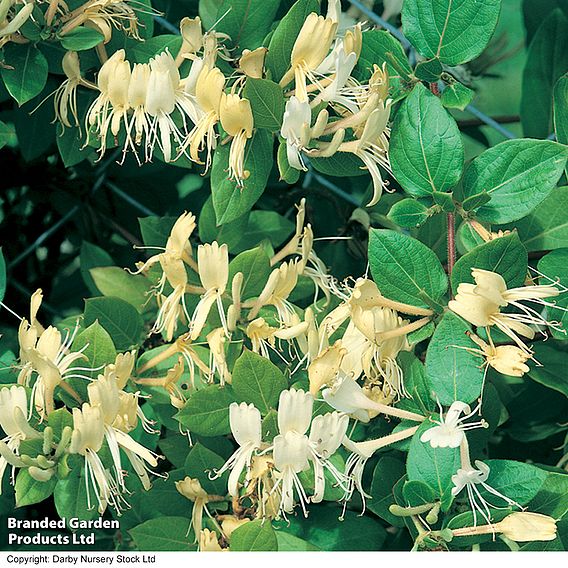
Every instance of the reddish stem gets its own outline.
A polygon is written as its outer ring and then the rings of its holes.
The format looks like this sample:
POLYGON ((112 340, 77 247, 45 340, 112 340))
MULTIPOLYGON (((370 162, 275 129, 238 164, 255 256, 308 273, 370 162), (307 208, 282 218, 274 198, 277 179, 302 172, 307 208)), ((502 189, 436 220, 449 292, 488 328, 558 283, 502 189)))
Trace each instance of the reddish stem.
POLYGON ((453 213, 447 213, 447 239, 448 267, 448 274, 451 276, 453 268, 455 264, 456 258, 455 233, 455 218, 453 213))

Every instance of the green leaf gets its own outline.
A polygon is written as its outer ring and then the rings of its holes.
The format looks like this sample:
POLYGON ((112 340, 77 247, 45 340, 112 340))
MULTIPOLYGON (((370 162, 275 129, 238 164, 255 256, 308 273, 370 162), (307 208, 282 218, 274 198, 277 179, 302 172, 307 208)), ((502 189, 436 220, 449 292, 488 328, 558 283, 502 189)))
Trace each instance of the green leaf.
POLYGON ((69 168, 78 164, 87 158, 93 152, 93 148, 89 146, 84 148, 84 144, 85 140, 79 128, 74 126, 66 127, 56 138, 57 146, 62 160, 65 167, 69 168))
POLYGON ((475 92, 462 84, 457 82, 456 82, 446 86, 441 96, 441 101, 444 107, 453 109, 456 108, 463 111, 472 101, 475 95, 475 92))
POLYGON ((404 522, 401 517, 393 515, 389 509, 390 505, 395 504, 393 489, 394 485, 405 475, 406 470, 403 462, 391 456, 385 456, 380 458, 374 470, 373 475, 370 493, 372 498, 367 503, 367 507, 374 513, 392 525, 398 527, 404 527, 404 522))
POLYGON ((245 49, 254 49, 260 46, 269 31, 279 6, 281 0, 223 0, 218 9, 216 31, 228 34, 233 45, 238 47, 239 51, 245 49))
POLYGON ((426 371, 424 364, 411 352, 401 352, 398 356, 398 360, 404 376, 404 386, 409 395, 409 399, 402 399, 399 404, 403 408, 416 412, 423 415, 427 415, 435 406, 432 397, 432 385, 426 371))
POLYGON ((116 356, 116 350, 111 337, 98 321, 94 321, 94 323, 81 332, 75 339, 73 343, 73 350, 76 351, 83 349, 83 353, 86 357, 91 368, 99 368, 99 371, 95 371, 92 378, 96 378, 100 371, 100 367, 115 362, 116 356))
POLYGON ((267 69, 271 75, 271 79, 277 82, 280 81, 286 72, 291 66, 291 55, 294 44, 301 29, 308 15, 312 12, 319 13, 319 4, 318 0, 298 0, 290 9, 282 19, 272 35, 268 48, 265 64, 267 69))
POLYGON ((247 142, 245 153, 244 169, 250 172, 250 176, 243 183, 243 187, 238 187, 235 181, 228 179, 228 172, 230 145, 219 146, 214 155, 211 176, 211 188, 216 216, 218 225, 230 222, 242 216, 249 211, 260 197, 265 189, 272 166, 272 138, 269 132, 262 130, 257 130, 251 140, 247 142))
MULTIPOLYGON (((564 288, 568 287, 568 248, 562 248, 551 252, 542 258, 538 264, 538 270, 551 280, 559 282, 564 288)), ((548 307, 546 317, 547 321, 554 321, 559 322, 564 331, 552 329, 553 336, 564 341, 567 337, 568 327, 568 292, 564 292, 558 296, 549 300, 555 303, 559 308, 548 307)), ((550 280, 545 279, 541 279, 541 284, 550 284, 550 280)))
POLYGON ((301 171, 294 168, 289 164, 287 153, 287 146, 285 142, 281 142, 279 145, 277 155, 277 163, 280 176, 280 179, 291 185, 297 184, 301 174, 301 171))
POLYGON ((224 496, 227 492, 227 474, 215 479, 211 479, 210 474, 219 469, 223 466, 225 460, 217 454, 198 442, 193 447, 187 456, 184 465, 185 474, 193 478, 198 479, 204 490, 209 494, 219 495, 224 496))
POLYGON ((0 149, 7 145, 15 146, 17 143, 17 138, 15 132, 14 126, 11 124, 7 124, 1 121, 0 122, 0 149))
POLYGON ((185 427, 191 431, 199 435, 211 437, 224 435, 230 433, 229 416, 229 412, 228 408, 231 403, 235 402, 235 398, 230 387, 220 387, 217 385, 210 385, 193 393, 184 407, 176 416, 177 420, 185 427))
POLYGON ((528 252, 562 248, 568 246, 568 219, 565 212, 568 208, 568 186, 554 188, 547 198, 526 217, 514 223, 500 227, 506 230, 516 229, 523 244, 528 252))
POLYGON ((516 233, 511 233, 478 246, 459 259, 455 265, 451 277, 452 288, 455 294, 460 283, 474 283, 471 271, 473 267, 498 273, 504 278, 509 288, 522 286, 526 277, 528 261, 528 253, 516 233))
MULTIPOLYGON (((55 505, 58 515, 62 518, 77 518, 80 520, 91 520, 101 516, 97 509, 97 503, 89 509, 84 467, 78 467, 73 469, 69 476, 64 479, 60 479, 55 487, 54 494, 55 505)), ((91 496, 96 502, 96 498, 93 494, 93 488, 90 486, 91 496)), ((87 482, 91 483, 91 479, 87 482)))
POLYGON ((65 427, 73 427, 73 421, 72 414, 65 408, 60 408, 50 413, 48 417, 48 424, 53 430, 55 440, 58 441, 65 427))
POLYGON ((407 481, 403 486, 403 496, 409 506, 413 507, 425 504, 432 503, 436 500, 436 496, 430 486, 421 481, 407 481))
POLYGON ((566 147, 552 141, 524 139, 506 141, 485 151, 473 161, 466 171, 463 183, 464 196, 469 197, 487 192, 491 197, 490 202, 477 210, 476 215, 479 220, 500 224, 515 221, 527 215, 548 196, 562 175, 568 156, 568 151, 566 147))
POLYGON ((91 292, 92 293, 97 295, 101 292, 97 287, 90 272, 92 268, 113 266, 115 264, 111 256, 103 249, 84 240, 81 245, 80 258, 80 269, 83 280, 91 292))
POLYGON ((396 115, 390 149, 390 158, 394 175, 405 191, 414 196, 422 196, 431 195, 434 191, 443 192, 451 190, 458 182, 462 176, 464 159, 464 151, 460 133, 456 123, 443 106, 439 98, 431 93, 421 84, 417 84, 409 96, 405 99, 396 115))
POLYGON ((177 219, 176 217, 167 216, 165 217, 149 217, 139 218, 138 220, 143 241, 145 246, 152 247, 165 247, 174 225, 177 219))
POLYGON ((237 360, 233 371, 232 386, 237 400, 254 404, 260 411, 264 415, 277 406, 280 393, 288 387, 287 382, 281 370, 267 359, 250 351, 245 351, 237 360))
POLYGON ((309 542, 322 550, 329 551, 360 551, 381 550, 388 535, 383 526, 377 519, 370 516, 362 516, 356 511, 347 509, 345 514, 341 515, 341 508, 335 503, 330 504, 310 506, 308 520, 298 515, 290 519, 290 524, 283 527, 288 531, 309 542), (344 519, 341 521, 337 520, 340 515, 344 519))
POLYGON ((410 81, 412 71, 408 59, 400 42, 389 31, 372 29, 365 31, 362 36, 362 45, 361 52, 354 69, 352 75, 362 83, 367 82, 371 76, 375 65, 382 66, 386 61, 392 93, 392 97, 396 100, 405 94, 400 84, 401 80, 410 81))
POLYGON ((568 18, 561 10, 555 9, 541 24, 529 47, 523 78, 521 106, 521 118, 524 132, 527 137, 546 138, 554 131, 553 102, 553 91, 556 83, 568 68, 568 18))
POLYGON ((229 266, 229 282, 232 282, 235 275, 240 271, 243 275, 243 282, 241 292, 241 296, 243 300, 258 296, 264 288, 266 282, 272 271, 270 263, 270 259, 265 251, 261 246, 254 249, 240 253, 236 258, 232 260, 229 266))
POLYGON ((58 479, 54 475, 49 481, 43 482, 38 481, 31 477, 27 469, 20 469, 16 479, 15 487, 16 503, 16 507, 22 507, 32 505, 43 501, 52 495, 58 479))
POLYGON ((557 141, 565 145, 568 144, 568 74, 560 78, 555 85, 553 95, 553 106, 554 128, 557 141))
MULTIPOLYGON (((237 246, 235 247, 234 252, 239 252, 255 246, 264 239, 268 239, 274 248, 279 247, 291 235, 295 228, 294 223, 285 217, 274 211, 255 210, 250 213, 247 228, 237 246)), ((224 224, 218 231, 222 231, 225 226, 224 224)))
POLYGON ((428 208, 420 202, 411 198, 407 198, 397 202, 392 206, 387 216, 395 223, 400 226, 406 228, 411 228, 418 227, 424 223, 428 218, 430 216, 428 208))
MULTIPOLYGON (((529 501, 535 497, 543 485, 547 475, 546 471, 530 464, 509 460, 504 460, 497 459, 484 461, 490 468, 489 476, 486 482, 490 487, 516 502, 520 505, 526 505, 529 501)), ((485 499, 499 506, 506 506, 502 499, 492 496, 492 494, 483 488, 479 488, 481 493, 485 499)))
POLYGON ((128 59, 134 63, 148 63, 150 59, 161 53, 167 49, 175 56, 180 50, 182 43, 182 38, 178 35, 165 34, 150 38, 142 42, 132 39, 127 41, 127 51, 128 59))
POLYGON ((253 115, 255 128, 264 128, 273 132, 279 131, 281 127, 285 106, 284 94, 280 86, 272 80, 249 78, 247 78, 243 94, 250 102, 253 115))
POLYGON ((439 59, 435 58, 434 59, 422 61, 417 64, 414 70, 415 76, 422 81, 432 83, 439 81, 442 73, 443 69, 442 65, 439 59))
POLYGON ((361 159, 354 154, 342 152, 338 152, 332 156, 327 158, 310 158, 310 164, 319 172, 328 175, 338 177, 352 177, 364 175, 368 173, 361 159))
POLYGON ((230 551, 278 551, 278 543, 276 534, 270 522, 265 522, 260 519, 244 524, 239 527, 231 534, 230 547, 230 551))
POLYGON ((429 344, 426 356, 426 371, 433 391, 442 405, 450 405, 455 401, 470 403, 479 398, 484 378, 484 371, 480 364, 484 363, 482 358, 465 350, 464 348, 478 348, 466 334, 470 329, 469 325, 456 315, 451 312, 447 312, 439 323, 429 344))
POLYGON ((493 34, 499 16, 501 0, 485 0, 481 3, 477 0, 406 0, 403 5, 402 16, 403 32, 422 56, 429 58, 438 57, 442 63, 453 66, 470 61, 482 53, 493 34))
POLYGON ((1 74, 8 91, 20 106, 40 94, 45 86, 48 76, 48 64, 43 54, 32 43, 24 44, 9 43, 3 47, 4 57, 4 64, 1 69, 1 74))
POLYGON ((250 214, 246 213, 242 216, 229 222, 217 227, 217 223, 211 195, 203 206, 200 213, 198 222, 199 232, 199 237, 202 242, 211 242, 216 241, 220 244, 227 244, 230 252, 234 253, 237 246, 248 233, 248 229, 250 214))
POLYGON ((286 551, 295 552, 301 552, 316 551, 320 550, 317 547, 306 541, 288 533, 279 530, 276 533, 278 547, 278 551, 282 552, 286 551))
POLYGON ((568 512, 568 504, 565 497, 568 493, 568 474, 562 473, 548 472, 543 484, 538 492, 528 504, 527 508, 531 511, 551 516, 556 519, 564 517, 568 512))
POLYGON ((369 262, 372 275, 383 295, 392 299, 417 306, 428 307, 432 303, 436 303, 447 290, 448 282, 443 268, 435 253, 419 241, 406 235, 390 230, 377 230, 371 229, 369 243, 369 262))
POLYGON ((407 465, 407 472, 409 481, 421 481, 428 485, 441 502, 442 511, 448 511, 453 499, 451 492, 453 485, 451 478, 461 466, 459 448, 432 448, 429 442, 420 442, 421 434, 435 425, 427 420, 412 438, 408 454, 407 465))
POLYGON ((109 334, 117 350, 122 351, 126 350, 139 343, 143 327, 143 321, 140 315, 132 305, 119 298, 109 297, 104 298, 90 298, 85 301, 85 310, 84 315, 85 325, 89 326, 98 320, 100 324, 109 334))
POLYGON ((528 374, 531 379, 547 387, 558 391, 568 398, 568 382, 566 379, 566 353, 558 350, 548 343, 539 342, 533 346, 535 360, 538 361, 539 365, 532 365, 528 374))
POLYGON ((104 296, 111 296, 119 298, 133 306, 140 314, 147 307, 148 303, 151 286, 150 280, 140 275, 134 275, 121 268, 112 266, 108 267, 91 268, 90 273, 97 287, 104 296))
POLYGON ((0 247, 0 302, 2 302, 4 298, 6 290, 7 282, 6 269, 6 265, 4 257, 2 250, 2 247, 0 247))
POLYGON ((194 540, 193 530, 188 535, 190 520, 184 517, 163 516, 153 519, 151 519, 129 530, 129 532, 138 550, 143 551, 161 551, 165 552, 176 551, 193 551, 197 550, 197 544, 194 540))
POLYGON ((93 48, 105 40, 104 35, 94 28, 80 26, 75 28, 61 38, 60 39, 61 46, 68 51, 81 51, 93 48))

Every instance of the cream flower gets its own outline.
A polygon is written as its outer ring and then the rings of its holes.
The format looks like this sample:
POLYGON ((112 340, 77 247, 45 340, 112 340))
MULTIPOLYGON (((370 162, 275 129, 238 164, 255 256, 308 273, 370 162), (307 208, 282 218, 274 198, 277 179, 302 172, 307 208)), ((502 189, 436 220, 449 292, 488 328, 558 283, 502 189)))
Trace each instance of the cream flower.
POLYGON ((227 95, 223 93, 220 104, 220 118, 222 127, 232 138, 229 157, 229 178, 236 180, 237 186, 242 187, 244 181, 249 177, 250 173, 244 169, 245 151, 247 140, 252 137, 253 127, 253 116, 250 101, 235 94, 231 94, 227 95))
POLYGON ((535 337, 535 332, 530 325, 549 326, 562 331, 560 324, 546 321, 544 317, 533 308, 521 302, 526 301, 554 308, 554 304, 543 299, 556 296, 561 292, 555 285, 530 286, 508 289, 505 280, 499 274, 485 270, 473 268, 472 275, 476 284, 463 283, 459 285, 455 299, 449 302, 448 307, 463 318, 477 327, 490 327, 494 325, 514 341, 524 352, 531 353, 518 335, 531 339, 535 337), (517 308, 522 313, 502 313, 500 309, 510 306, 517 308))
POLYGON ((100 407, 93 407, 85 402, 81 409, 73 408, 73 431, 69 448, 70 453, 84 456, 85 462, 85 478, 87 482, 87 499, 88 507, 91 508, 90 487, 94 490, 97 500, 99 513, 103 514, 109 504, 119 512, 124 508, 125 501, 122 496, 116 479, 104 466, 97 453, 102 447, 105 436, 105 428, 103 416, 100 407))
POLYGON ((32 428, 29 424, 26 418, 28 406, 27 395, 24 387, 15 385, 10 387, 4 387, 0 389, 0 427, 6 436, 0 440, 0 444, 5 445, 3 448, 8 454, 5 456, 0 453, 0 495, 1 493, 2 481, 6 469, 9 463, 7 459, 13 460, 9 454, 18 455, 20 443, 25 440, 41 438, 43 436, 32 428))
POLYGON ((201 333, 213 304, 217 303, 219 315, 226 334, 228 335, 225 312, 221 301, 228 282, 229 269, 228 248, 226 244, 219 245, 216 241, 210 244, 200 245, 197 251, 199 276, 205 292, 198 304, 191 320, 190 328, 192 341, 197 339, 201 333))

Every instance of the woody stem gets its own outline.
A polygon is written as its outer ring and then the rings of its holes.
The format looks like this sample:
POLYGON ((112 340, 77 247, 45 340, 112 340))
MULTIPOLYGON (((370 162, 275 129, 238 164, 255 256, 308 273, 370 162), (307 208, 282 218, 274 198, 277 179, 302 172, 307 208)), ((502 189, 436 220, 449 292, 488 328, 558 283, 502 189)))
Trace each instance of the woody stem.
POLYGON ((448 274, 451 275, 455 264, 456 258, 455 231, 455 218, 454 213, 447 213, 447 239, 448 261, 448 274))

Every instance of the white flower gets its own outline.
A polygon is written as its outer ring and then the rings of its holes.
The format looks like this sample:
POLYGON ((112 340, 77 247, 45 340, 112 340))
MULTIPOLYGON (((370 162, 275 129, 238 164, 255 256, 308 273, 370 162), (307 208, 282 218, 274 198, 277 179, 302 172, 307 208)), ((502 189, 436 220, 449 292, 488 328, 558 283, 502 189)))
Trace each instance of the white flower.
POLYGON ((424 443, 429 442, 432 448, 456 448, 460 446, 467 430, 489 426, 484 420, 477 422, 466 423, 464 422, 479 411, 479 405, 472 411, 468 404, 458 401, 454 401, 445 416, 440 406, 440 421, 430 419, 437 425, 429 429, 423 433, 420 439, 424 443))
POLYGON ((308 101, 300 101, 296 96, 292 96, 287 102, 283 118, 281 130, 281 135, 286 141, 287 158, 290 166, 296 169, 306 171, 307 169, 302 159, 301 152, 306 150, 310 140, 311 134, 311 108, 308 101))
POLYGON ((475 469, 469 462, 469 458, 467 458, 455 475, 452 476, 453 487, 451 493, 455 498, 465 487, 472 510, 474 519, 474 526, 477 522, 477 513, 478 511, 489 525, 491 522, 491 515, 489 507, 496 508, 500 508, 488 502, 481 494, 477 486, 479 485, 488 492, 500 498, 509 506, 514 506, 523 509, 518 503, 499 492, 486 483, 489 476, 490 470, 488 465, 478 460, 475 461, 475 469))
POLYGON ((262 427, 260 411, 252 404, 247 404, 243 402, 242 404, 232 403, 229 407, 229 416, 231 431, 239 447, 225 463, 220 469, 215 472, 214 478, 218 478, 227 470, 231 471, 228 481, 228 493, 234 497, 238 497, 238 482, 243 470, 247 468, 247 480, 250 473, 251 462, 253 454, 261 447, 262 427))

